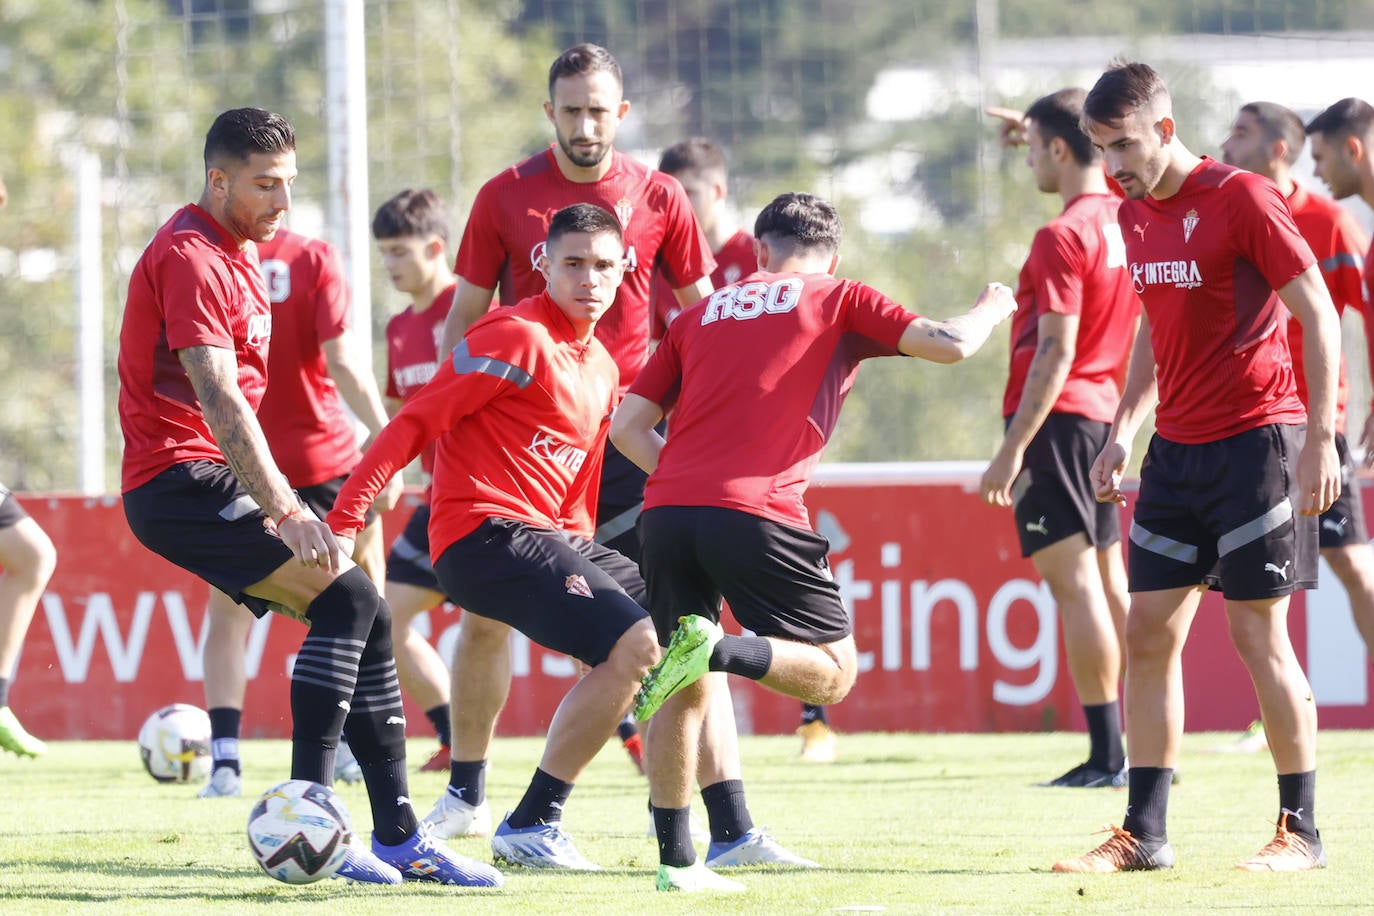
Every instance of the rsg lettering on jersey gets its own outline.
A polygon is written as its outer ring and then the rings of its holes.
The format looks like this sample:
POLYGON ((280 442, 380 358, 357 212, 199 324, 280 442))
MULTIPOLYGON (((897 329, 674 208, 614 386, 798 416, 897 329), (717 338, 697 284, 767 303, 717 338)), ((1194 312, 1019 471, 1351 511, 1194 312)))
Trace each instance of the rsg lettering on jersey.
POLYGON ((1201 286, 1203 281, 1196 261, 1173 260, 1130 264, 1135 289, 1138 294, 1143 293, 1147 286, 1167 284, 1183 289, 1193 289, 1201 286))
POLYGON ((396 387, 402 390, 423 385, 432 379, 437 370, 437 362, 424 362, 395 368, 392 373, 396 387))
POLYGON ((571 445, 560 442, 548 434, 536 432, 528 447, 529 451, 541 459, 562 465, 575 472, 579 471, 588 455, 586 451, 571 445))
POLYGON ((710 298, 701 320, 702 326, 723 319, 746 320, 756 318, 763 314, 778 314, 792 311, 798 305, 804 285, 802 279, 790 277, 768 283, 756 281, 717 290, 710 298))

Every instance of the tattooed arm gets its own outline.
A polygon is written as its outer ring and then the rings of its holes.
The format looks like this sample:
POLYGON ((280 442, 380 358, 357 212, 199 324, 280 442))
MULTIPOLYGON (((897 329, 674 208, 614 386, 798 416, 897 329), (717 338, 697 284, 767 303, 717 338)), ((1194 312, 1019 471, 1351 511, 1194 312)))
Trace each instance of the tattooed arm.
POLYGON ((219 448, 240 484, 276 524, 282 540, 305 565, 338 568, 339 547, 326 525, 301 506, 294 492, 276 466, 256 417, 238 386, 236 360, 232 351, 219 347, 197 346, 177 350, 178 358, 186 370, 201 405, 202 412, 219 448))
POLYGON ((995 281, 984 288, 973 306, 967 313, 939 321, 919 317, 909 325, 899 341, 898 349, 903 354, 942 363, 953 363, 972 355, 984 344, 993 329, 1016 310, 1016 302, 1010 289, 995 281))
POLYGON ((980 491, 985 503, 1009 507, 1012 503, 1011 486, 1021 470, 1024 452, 1049 415, 1068 377, 1076 352, 1079 316, 1048 312, 1038 318, 1037 327, 1038 347, 1029 367, 1017 410, 1008 423, 1002 444, 982 477, 980 491))

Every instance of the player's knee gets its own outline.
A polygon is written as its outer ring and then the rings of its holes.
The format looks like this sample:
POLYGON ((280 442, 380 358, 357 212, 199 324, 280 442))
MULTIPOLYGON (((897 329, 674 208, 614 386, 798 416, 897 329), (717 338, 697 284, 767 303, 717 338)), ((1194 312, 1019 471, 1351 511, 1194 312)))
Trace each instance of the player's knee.
POLYGON ((644 618, 625 631, 617 641, 607 660, 628 672, 632 672, 636 679, 642 678, 659 658, 660 654, 657 637, 652 624, 648 618, 644 618))

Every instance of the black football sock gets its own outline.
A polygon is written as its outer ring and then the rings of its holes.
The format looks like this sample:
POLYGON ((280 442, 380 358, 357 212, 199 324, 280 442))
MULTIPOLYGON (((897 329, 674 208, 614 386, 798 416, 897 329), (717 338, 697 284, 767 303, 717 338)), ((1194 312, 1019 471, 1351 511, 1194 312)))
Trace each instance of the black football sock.
POLYGON ((310 604, 306 611, 310 625, 297 656, 291 679, 292 737, 292 778, 309 780, 326 785, 332 784, 334 753, 357 686, 358 666, 380 603, 374 584, 357 566, 335 579, 310 604))
POLYGON ((433 726, 439 741, 445 747, 450 747, 452 743, 451 739, 450 706, 446 703, 427 710, 425 714, 433 726))
POLYGON ((622 742, 628 741, 640 732, 632 712, 626 714, 617 727, 617 732, 618 736, 622 742))
POLYGON ((239 755, 239 743, 241 720, 241 710, 231 707, 216 707, 208 710, 211 727, 212 770, 228 765, 236 774, 241 773, 241 765, 239 755))
POLYGON ((524 828, 540 823, 555 823, 561 820, 564 805, 574 787, 572 783, 562 781, 537 768, 529 786, 517 807, 508 815, 507 822, 513 828, 524 828))
POLYGON ((766 638, 753 636, 749 637, 726 635, 715 646, 708 665, 711 671, 721 671, 760 681, 768 672, 772 659, 772 645, 766 638))
POLYGON ((1315 795, 1315 770, 1292 774, 1278 774, 1280 802, 1280 818, 1287 813, 1286 826, 1288 830, 1309 840, 1316 840, 1318 836, 1314 815, 1315 795))
POLYGON ((676 808, 659 808, 651 806, 659 850, 660 863, 674 867, 683 867, 692 865, 697 859, 690 833, 690 807, 676 808))
POLYGON ((801 709, 801 724, 806 725, 812 722, 820 722, 824 724, 828 724, 827 714, 824 706, 803 703, 801 709))
POLYGON ((742 779, 723 781, 701 788, 701 796, 706 807, 712 843, 733 843, 754 826, 746 801, 742 779))
POLYGON ((487 763, 486 759, 476 761, 451 761, 448 791, 452 796, 473 806, 480 805, 485 798, 485 776, 487 763))
POLYGON ((1082 706, 1090 738, 1090 749, 1089 764, 1098 769, 1114 773, 1118 772, 1124 764, 1124 751, 1121 732, 1119 704, 1116 700, 1109 703, 1082 706))
POLYGON ((1127 813, 1121 826, 1150 851, 1167 841, 1166 824, 1168 799, 1174 770, 1170 768, 1148 767, 1131 767, 1128 772, 1129 780, 1127 813))

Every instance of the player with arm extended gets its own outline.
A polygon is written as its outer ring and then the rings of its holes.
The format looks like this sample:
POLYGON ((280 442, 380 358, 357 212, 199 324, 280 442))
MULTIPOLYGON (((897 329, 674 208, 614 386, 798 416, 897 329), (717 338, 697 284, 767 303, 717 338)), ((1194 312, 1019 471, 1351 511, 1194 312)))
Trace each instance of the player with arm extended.
POLYGON ((1003 407, 1006 436, 979 483, 983 501, 1012 509, 1021 548, 1049 587, 1058 607, 1069 670, 1089 729, 1089 759, 1042 786, 1091 787, 1124 786, 1126 776, 1118 691, 1128 599, 1117 506, 1097 502, 1087 473, 1103 445, 1120 396, 1119 379, 1137 323, 1139 307, 1125 264, 1125 246, 1117 220, 1118 198, 1108 190, 1099 155, 1079 126, 1084 90, 1064 89, 1034 101, 1025 114, 1026 161, 1041 192, 1060 195, 1062 213, 1037 232, 1017 286, 1018 311, 1011 325, 1010 370, 1003 407))
POLYGON ((451 852, 420 823, 408 799, 403 712, 392 654, 389 610, 366 573, 353 564, 327 527, 302 505, 274 461, 255 413, 263 396, 272 317, 255 243, 273 238, 290 203, 296 165, 294 130, 284 118, 255 107, 223 111, 208 130, 204 149, 205 183, 200 200, 177 211, 157 233, 133 270, 120 333, 118 410, 125 444, 122 469, 123 505, 131 530, 146 547, 218 588, 259 615, 272 610, 309 624, 291 675, 292 741, 291 778, 330 784, 335 748, 345 723, 368 790, 373 822, 371 850, 353 843, 337 876, 370 883, 397 884, 405 879, 480 886, 500 885, 499 871, 451 852))
MULTIPOLYGON (((1374 358, 1374 326, 1363 294, 1361 265, 1369 243, 1353 214, 1329 198, 1306 189, 1291 176, 1305 141, 1304 123, 1294 111, 1275 103, 1260 101, 1242 105, 1222 146, 1223 162, 1260 174, 1274 182, 1286 198, 1299 231, 1311 247, 1339 315, 1348 307, 1359 311, 1365 323, 1365 338, 1370 354, 1374 358)), ((1341 460, 1341 495, 1319 519, 1319 550, 1347 592, 1353 618, 1367 647, 1374 647, 1374 548, 1370 547, 1358 482, 1345 433, 1348 390, 1345 361, 1341 358, 1337 394, 1335 444, 1341 460)), ((1287 328, 1299 396, 1307 404, 1307 392, 1303 369, 1302 326, 1290 315, 1287 328)), ((1241 748, 1258 750, 1265 746, 1262 720, 1255 720, 1242 739, 1241 748)))
POLYGON ((1130 759, 1126 819, 1102 845, 1081 857, 1057 862, 1055 872, 1106 872, 1168 868, 1175 860, 1165 832, 1169 791, 1183 733, 1182 648, 1206 588, 1220 587, 1232 641, 1252 678, 1278 774, 1279 812, 1275 837, 1238 867, 1251 871, 1295 871, 1325 866, 1325 856, 1315 822, 1316 712, 1309 685, 1288 637, 1287 614, 1291 592, 1314 586, 1317 572, 1317 518, 1340 494, 1340 466, 1334 443, 1340 322, 1313 256, 1276 185, 1261 177, 1191 153, 1178 136, 1168 89, 1159 74, 1143 63, 1114 62, 1085 99, 1083 126, 1126 195, 1119 212, 1131 275, 1144 310, 1120 404, 1107 443, 1090 471, 1099 500, 1124 502, 1119 488, 1134 435, 1156 403, 1156 428, 1143 467, 1130 535, 1128 572, 1131 601, 1126 634, 1126 722, 1130 759), (1288 345, 1284 305, 1302 325, 1308 409, 1299 398, 1288 345))
MULTIPOLYGON (((336 250, 326 242, 280 228, 273 238, 258 244, 258 255, 272 308, 272 338, 267 367, 269 383, 256 414, 275 462, 305 505, 320 518, 329 510, 345 476, 361 457, 353 421, 343 408, 345 402, 373 436, 385 423, 385 415, 374 379, 348 343, 350 297, 336 250)), ((240 729, 247 679, 243 649, 254 619, 251 613, 217 588, 211 588, 203 659, 206 703, 211 723, 213 770, 199 797, 236 797, 241 793, 240 729)), ((352 559, 379 585, 383 563, 380 520, 374 515, 355 547, 352 559)), ((362 777, 353 761, 340 744, 334 776, 352 782, 362 777)), ((390 485, 386 502, 393 504, 401 486, 399 478, 390 485)))
POLYGON ((641 526, 650 609, 665 655, 645 679, 635 705, 641 722, 658 712, 648 732, 647 756, 660 852, 659 890, 743 890, 696 860, 685 819, 703 720, 719 672, 748 677, 789 696, 824 705, 845 697, 858 673, 852 625, 826 563, 827 542, 812 530, 802 498, 862 358, 901 354, 952 363, 974 353, 1016 306, 1010 289, 990 283, 968 313, 941 322, 919 317, 862 283, 834 278, 842 225, 834 207, 810 194, 788 193, 767 205, 754 224, 762 270, 720 291, 680 315, 621 404, 611 426, 618 448, 650 474, 641 526), (725 636, 719 624, 722 597, 740 624, 758 635, 725 636), (666 442, 654 429, 671 408, 673 429, 666 442))
POLYGON ((543 292, 478 320, 425 387, 402 406, 349 480, 327 521, 340 539, 351 537, 380 484, 432 442, 436 443, 429 547, 441 588, 464 608, 464 628, 480 617, 502 633, 502 649, 514 628, 539 645, 574 657, 591 669, 567 691, 550 724, 543 757, 522 799, 494 831, 491 843, 496 859, 517 865, 574 870, 599 869, 579 853, 560 823, 564 807, 578 777, 606 741, 632 701, 639 679, 658 656, 652 624, 632 593, 640 585, 632 562, 592 540, 591 516, 599 480, 603 442, 618 395, 618 370, 593 330, 612 303, 627 264, 620 225, 610 212, 589 204, 573 204, 554 213, 539 265, 548 283, 543 292))
MULTIPOLYGON (((661 154, 658 170, 678 180, 691 203, 694 213, 711 249, 716 265, 710 277, 713 290, 729 285, 754 272, 758 267, 753 237, 735 221, 728 205, 728 170, 724 151, 706 137, 693 137, 670 146, 661 154)), ((797 733, 802 737, 801 760, 828 764, 835 760, 838 752, 836 736, 829 723, 826 707, 802 702, 800 723, 797 733)), ((667 327, 683 308, 666 278, 660 275, 655 278, 652 306, 652 339, 661 340, 667 327)))

